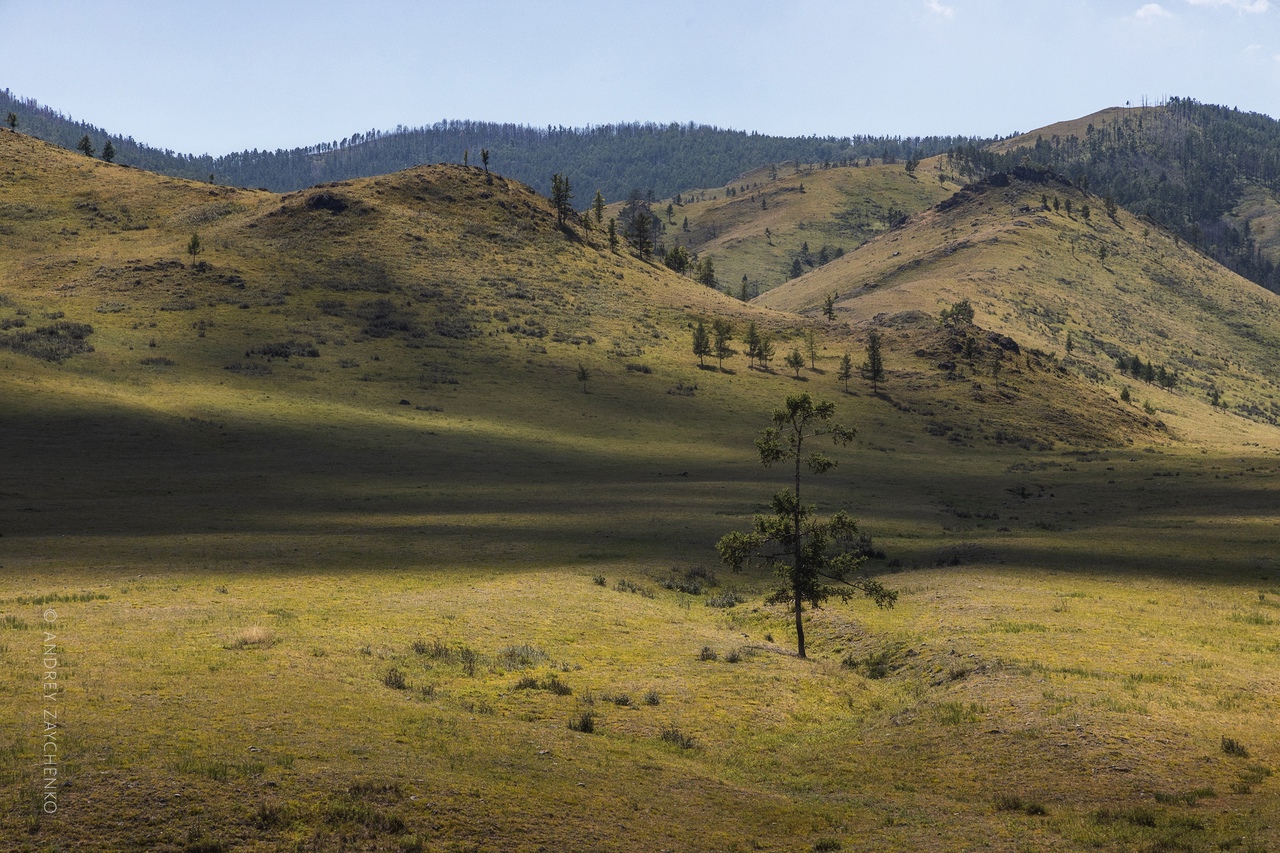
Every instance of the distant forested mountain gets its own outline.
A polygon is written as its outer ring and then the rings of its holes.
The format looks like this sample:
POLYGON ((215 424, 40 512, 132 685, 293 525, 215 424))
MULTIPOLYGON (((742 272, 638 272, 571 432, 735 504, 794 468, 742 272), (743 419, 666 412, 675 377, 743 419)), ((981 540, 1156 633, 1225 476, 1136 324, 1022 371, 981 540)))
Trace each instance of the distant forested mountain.
POLYGON ((948 154, 952 167, 967 177, 976 178, 1030 163, 1052 169, 1092 192, 1159 223, 1230 269, 1274 291, 1280 292, 1280 203, 1280 122, 1264 115, 1174 97, 1159 107, 1109 111, 1107 120, 1088 121, 1080 133, 1029 135, 987 148, 969 144, 948 154))
POLYGON ((576 206, 586 209, 598 188, 609 201, 623 199, 635 188, 662 198, 694 188, 721 187, 745 171, 774 162, 846 163, 856 158, 910 159, 931 156, 958 147, 977 148, 990 140, 967 137, 778 137, 692 124, 629 123, 578 129, 446 120, 427 127, 361 131, 339 140, 288 150, 246 151, 217 157, 185 154, 152 148, 67 117, 31 100, 19 99, 6 90, 0 94, 0 116, 16 113, 19 131, 73 150, 86 135, 97 152, 110 138, 117 162, 164 174, 231 185, 287 191, 326 182, 384 174, 427 163, 464 161, 464 152, 472 166, 482 166, 481 151, 489 151, 489 168, 547 193, 554 173, 563 173, 572 183, 576 206))

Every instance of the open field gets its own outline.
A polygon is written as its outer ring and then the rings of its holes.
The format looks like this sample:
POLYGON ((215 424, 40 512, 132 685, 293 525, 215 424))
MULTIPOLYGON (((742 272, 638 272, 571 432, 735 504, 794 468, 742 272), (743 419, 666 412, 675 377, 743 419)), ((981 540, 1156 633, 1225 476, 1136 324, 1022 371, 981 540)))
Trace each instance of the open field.
POLYGON ((1265 850, 1277 847, 1277 659, 1280 432, 1180 392, 1150 391, 1156 413, 1117 400, 1114 385, 1040 352, 1004 358, 998 379, 984 375, 990 344, 950 376, 935 365, 956 334, 919 319, 885 327, 888 377, 882 394, 835 379, 839 355, 860 352, 863 330, 736 302, 600 245, 599 234, 559 233, 545 201, 477 170, 430 168, 283 197, 166 182, 36 149, 11 154, 0 268, 6 336, 60 322, 92 324, 89 352, 50 332, 0 351, 0 836, 9 850, 329 851, 346 850, 1265 850), (847 506, 886 554, 869 567, 901 596, 891 611, 838 602, 809 615, 810 660, 796 658, 788 613, 761 602, 771 579, 718 566, 713 543, 763 509, 781 477, 757 465, 752 441, 773 407, 798 390, 837 400, 839 419, 860 429, 833 472, 805 487, 823 511, 847 506), (780 343, 773 370, 750 368, 742 355, 701 370, 688 348, 691 323, 715 317, 757 323, 780 343), (56 814, 43 813, 41 761, 48 707, 57 707, 56 814), (817 363, 794 374, 778 365, 806 328, 818 335, 817 363), (22 350, 32 340, 69 349, 53 362, 22 350), (134 230, 92 193, 124 199, 134 230), (183 254, 197 221, 204 252, 183 254), (46 670, 63 690, 43 702, 46 670))

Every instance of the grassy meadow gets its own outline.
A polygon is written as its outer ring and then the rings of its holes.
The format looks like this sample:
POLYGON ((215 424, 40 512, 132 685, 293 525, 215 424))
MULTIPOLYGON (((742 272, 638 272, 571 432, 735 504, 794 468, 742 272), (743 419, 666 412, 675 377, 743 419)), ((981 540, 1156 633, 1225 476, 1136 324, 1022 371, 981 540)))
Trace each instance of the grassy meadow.
POLYGON ((350 850, 1267 850, 1275 847, 1280 570, 1275 555, 1280 439, 1274 428, 1172 391, 1153 415, 1049 352, 1008 357, 997 380, 983 374, 994 344, 951 373, 937 369, 955 335, 918 319, 885 327, 888 378, 882 394, 835 379, 840 354, 861 355, 865 329, 735 302, 602 245, 599 233, 560 233, 544 200, 479 170, 429 168, 280 197, 155 178, 0 134, 7 172, 0 186, 0 324, 8 336, 62 322, 91 324, 86 352, 57 330, 0 348, 0 798, 0 837, 11 850, 329 851, 350 850), (788 612, 762 603, 772 578, 718 566, 713 543, 763 509, 782 476, 757 464, 752 440, 787 393, 827 396, 860 435, 831 473, 805 486, 822 510, 849 507, 886 555, 868 566, 901 596, 893 610, 837 602, 808 615, 809 660, 797 659, 788 612), (757 322, 789 350, 809 328, 819 341, 813 367, 755 369, 740 355, 702 370, 688 349, 691 323, 715 317, 757 322), (57 647, 57 812, 44 810, 46 630, 57 647), (32 355, 35 344, 55 347, 61 362, 32 355))

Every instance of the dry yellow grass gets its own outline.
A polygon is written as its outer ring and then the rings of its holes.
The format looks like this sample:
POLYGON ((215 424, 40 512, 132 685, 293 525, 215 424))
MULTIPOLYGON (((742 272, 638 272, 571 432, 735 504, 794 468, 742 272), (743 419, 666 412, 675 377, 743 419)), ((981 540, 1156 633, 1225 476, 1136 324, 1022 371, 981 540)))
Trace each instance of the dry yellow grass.
POLYGON ((184 248, 210 188, 99 165, 0 132, 8 176, 0 191, 4 222, 0 319, 92 322, 94 350, 52 365, 12 351, 0 355, 0 445, 6 448, 0 539, 0 833, 10 848, 271 850, 810 849, 1265 849, 1274 845, 1276 520, 1269 501, 1278 474, 1275 429, 1184 403, 1203 430, 1162 431, 1076 373, 1022 358, 978 401, 971 377, 950 381, 915 350, 948 346, 949 333, 924 323, 891 330, 887 394, 841 393, 835 360, 860 342, 854 329, 736 303, 654 267, 556 231, 544 200, 474 170, 430 169, 282 197, 215 190, 237 208, 199 225, 209 270, 194 272, 184 248), (824 508, 850 506, 889 557, 872 565, 902 596, 891 612, 837 604, 811 615, 811 661, 795 658, 786 614, 760 603, 768 579, 718 569, 711 543, 763 507, 777 480, 754 463, 751 441, 776 402, 797 389, 833 397, 861 438, 808 494, 824 508), (818 365, 797 379, 730 359, 727 371, 699 370, 689 350, 688 323, 711 315, 756 321, 794 346, 806 325, 822 332, 818 365), (42 630, 55 628, 60 683, 58 813, 40 812, 42 630), (76 202, 122 198, 147 231, 127 231, 76 202), (410 327, 379 338, 368 331, 383 298, 410 327), (714 570, 717 585, 694 596, 661 585, 714 570), (291 340, 320 353, 286 358, 245 351, 291 340), (747 600, 726 610, 705 603, 732 588, 747 600), (1224 736, 1244 745, 1248 758, 1222 751, 1224 736), (586 394, 575 379, 579 361, 592 370, 586 394), (591 711, 594 733, 569 729, 591 711))

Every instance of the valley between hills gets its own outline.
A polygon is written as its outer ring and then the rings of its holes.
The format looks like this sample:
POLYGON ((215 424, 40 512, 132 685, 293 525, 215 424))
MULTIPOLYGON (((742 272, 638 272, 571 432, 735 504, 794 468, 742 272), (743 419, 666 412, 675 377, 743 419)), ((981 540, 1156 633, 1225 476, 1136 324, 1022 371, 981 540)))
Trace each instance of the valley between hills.
POLYGON ((4 129, 0 137, 0 704, 0 836, 9 850, 333 851, 344 850, 1265 850, 1277 847, 1280 576, 1274 491, 1280 483, 1280 297, 1222 266, 1169 230, 1034 162, 975 178, 945 155, 906 162, 779 163, 645 206, 666 228, 652 257, 606 235, 622 204, 567 217, 528 186, 479 166, 439 164, 279 193, 186 180, 101 161, 4 129), (787 473, 760 466, 754 440, 789 394, 830 400, 857 436, 804 491, 824 514, 846 507, 872 541, 866 571, 899 595, 892 609, 837 599, 805 613, 809 656, 800 659, 788 608, 766 602, 773 576, 721 564, 715 541, 765 511, 787 473), (694 356, 693 330, 720 321, 733 325, 728 358, 694 356), (872 332, 883 342, 884 380, 840 377, 843 356, 861 364, 872 332), (719 289, 661 263, 677 244, 716 267, 719 289), (776 345, 767 365, 741 351, 750 325, 776 345))

